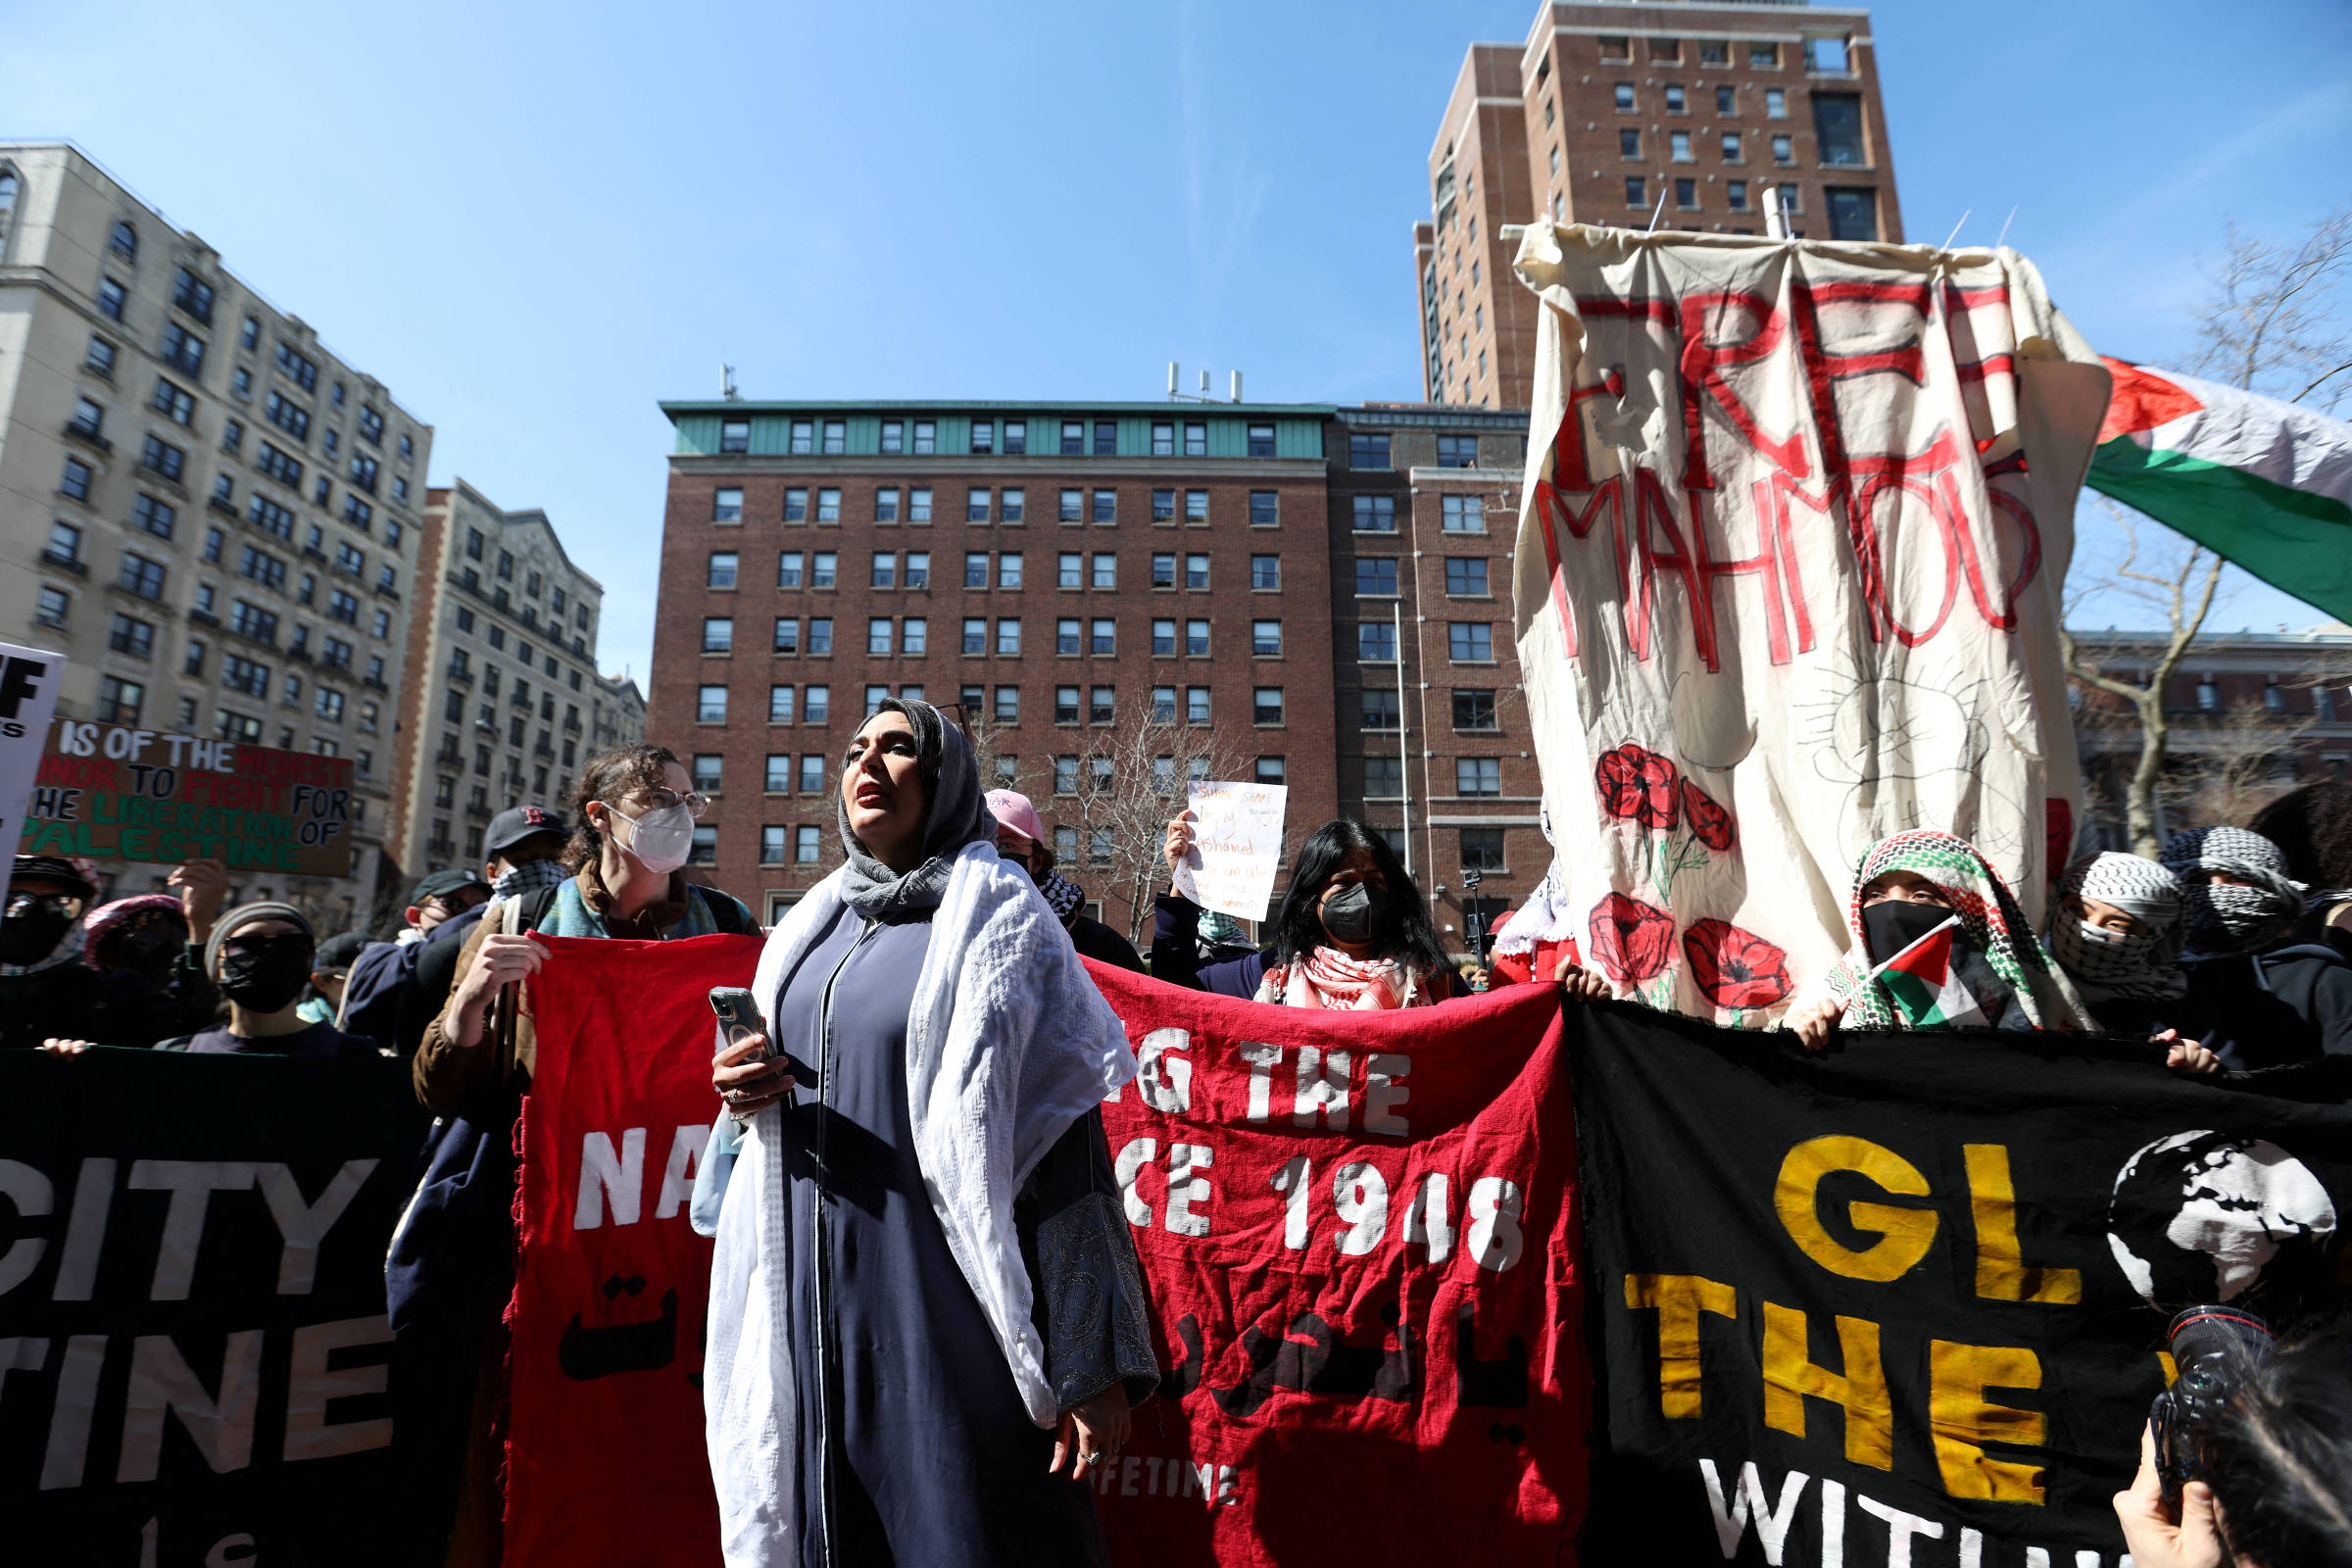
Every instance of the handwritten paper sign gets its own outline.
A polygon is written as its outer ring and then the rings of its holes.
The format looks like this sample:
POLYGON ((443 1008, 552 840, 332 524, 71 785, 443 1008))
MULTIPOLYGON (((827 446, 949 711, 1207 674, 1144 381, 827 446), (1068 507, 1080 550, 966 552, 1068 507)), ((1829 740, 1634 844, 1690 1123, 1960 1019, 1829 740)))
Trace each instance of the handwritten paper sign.
POLYGON ((0 643, 0 846, 16 854, 25 808, 56 701, 57 687, 67 660, 61 654, 0 643))
POLYGON ((165 864, 201 857, 220 859, 229 867, 333 878, 352 874, 353 760, 147 729, 64 720, 58 723, 33 783, 22 852, 165 864))
POLYGON ((1254 783, 1195 781, 1188 786, 1188 808, 1196 817, 1194 849, 1174 873, 1175 890, 1202 908, 1251 920, 1262 920, 1266 916, 1281 851, 1283 826, 1287 806, 1287 786, 1254 783))

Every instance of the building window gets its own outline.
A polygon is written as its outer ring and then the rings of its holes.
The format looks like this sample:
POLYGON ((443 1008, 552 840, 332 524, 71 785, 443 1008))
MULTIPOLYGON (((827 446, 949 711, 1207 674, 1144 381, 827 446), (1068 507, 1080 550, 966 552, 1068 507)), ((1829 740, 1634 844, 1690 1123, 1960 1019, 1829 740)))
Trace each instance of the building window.
POLYGON ((1284 723, 1284 696, 1282 687, 1253 689, 1253 723, 1261 725, 1278 725, 1284 723))
POLYGON ((1076 617, 1065 617, 1056 620, 1056 654, 1060 656, 1077 656, 1081 651, 1081 620, 1076 617))
POLYGON ((1456 760, 1456 795, 1466 797, 1492 797, 1500 795, 1499 758, 1463 758, 1456 760))
POLYGON ((908 589, 927 589, 929 573, 929 553, 921 551, 907 552, 903 578, 903 585, 908 589))
POLYGON ((1399 729, 1401 721, 1400 692, 1393 688, 1365 688, 1360 693, 1360 723, 1364 729, 1392 731, 1399 729))
POLYGON ((1815 93, 1812 97, 1812 107, 1821 163, 1826 166, 1858 167, 1866 164, 1860 97, 1852 94, 1815 93))
POLYGON ((1446 594, 1453 596, 1486 597, 1489 592, 1489 562, 1482 558, 1446 558, 1446 594))
POLYGON ((1284 758, 1279 756, 1269 757, 1261 756, 1254 760, 1254 781, 1261 784, 1280 785, 1286 782, 1286 762, 1284 758))
MULTIPOLYGON (((158 600, 162 598, 166 576, 165 564, 126 550, 122 555, 118 584, 122 590, 149 600, 158 600)), ((52 551, 55 546, 53 533, 52 551)))
POLYGON ((1017 590, 1023 586, 1024 556, 1022 552, 1008 551, 1000 553, 998 560, 998 576, 997 585, 999 589, 1017 590))
POLYGON ((719 488, 714 491, 711 517, 714 522, 741 522, 743 514, 743 491, 739 488, 719 488))
POLYGON ((1281 589, 1280 556, 1259 554, 1250 557, 1251 586, 1253 591, 1277 592, 1281 589))
POLYGON ((893 623, 889 617, 869 617, 868 656, 887 656, 893 653, 893 623))
POLYGON ((1697 208, 1696 182, 1695 178, 1677 178, 1674 183, 1676 204, 1679 209, 1691 210, 1697 208))
POLYGON ((794 721, 795 708, 795 687, 788 685, 771 685, 768 717, 769 723, 790 723, 794 721))
POLYGON ((802 864, 815 864, 819 858, 820 831, 816 826, 803 825, 794 828, 795 861, 802 864))
POLYGON ((1630 175, 1625 177, 1625 204, 1632 208, 1643 208, 1647 206, 1645 191, 1645 180, 1643 176, 1630 175))
POLYGON ((1108 724, 1114 721, 1115 710, 1115 688, 1108 686, 1094 686, 1089 689, 1088 715, 1091 724, 1108 724))
POLYGON ((936 422, 927 420, 916 420, 913 425, 912 450, 915 455, 932 455, 936 453, 937 445, 936 422))
POLYGON ((1089 637, 1089 652, 1096 657, 1115 657, 1115 619, 1107 617, 1094 619, 1091 623, 1089 637))
POLYGON ((1208 453, 1207 425, 1202 422, 1187 422, 1184 426, 1184 455, 1190 457, 1205 457, 1208 453))
POLYGON ((707 571, 707 587, 713 589, 731 589, 736 586, 738 560, 737 554, 730 552, 715 552, 709 554, 707 571))
POLYGON ((1785 89, 1774 87, 1765 89, 1765 110, 1768 119, 1788 119, 1786 93, 1785 89))
POLYGON ((1250 424, 1247 430, 1247 455, 1251 458, 1273 458, 1276 454, 1276 433, 1273 424, 1250 424))
POLYGON ((698 696, 698 722, 724 723, 727 715, 727 688, 722 684, 706 684, 699 687, 698 696))
POLYGON ((1776 165, 1788 166, 1793 163, 1792 137, 1784 134, 1772 136, 1771 143, 1773 160, 1776 165))
POLYGON ((1670 161, 1687 163, 1694 161, 1691 145, 1691 133, 1686 130, 1670 131, 1670 161))
POLYGON ((1188 723, 1204 725, 1211 723, 1211 697, 1209 688, 1199 686, 1186 687, 1186 718, 1188 723))
MULTIPOLYGON (((52 586, 44 586, 38 590, 35 620, 39 625, 61 630, 67 626, 72 597, 63 589, 52 586)), ((117 615, 118 624, 124 618, 117 615)))
POLYGON ((1152 621, 1152 652, 1154 657, 1175 657, 1177 650, 1176 621, 1172 618, 1161 618, 1152 621))
POLYGON ((1176 509, 1175 491, 1171 489, 1154 489, 1152 494, 1152 520, 1155 523, 1171 523, 1175 520, 1176 509))
POLYGON ((748 454, 750 449, 750 421, 746 419, 726 419, 721 421, 719 444, 719 452, 723 455, 735 455, 748 454))
POLYGON ((1359 596, 1394 597, 1398 594, 1398 561, 1395 558, 1357 557, 1355 563, 1355 591, 1359 596))
POLYGON ((1637 108, 1634 84, 1627 82, 1618 82, 1613 85, 1613 93, 1614 107, 1621 112, 1630 112, 1637 108))
POLYGON ((1096 455, 1116 455, 1117 449, 1115 420, 1096 420, 1093 426, 1093 450, 1096 455))
POLYGON ((104 278, 98 292, 98 305, 101 314, 107 318, 119 321, 122 320, 127 292, 123 285, 112 278, 104 278))
POLYGON ((1396 498, 1388 495, 1358 495, 1351 498, 1352 525, 1356 531, 1392 533, 1396 531, 1396 498))
POLYGON ((706 865, 716 863, 716 825, 698 826, 693 829, 689 859, 689 864, 706 865))
POLYGON ((985 524, 991 521, 991 492, 988 488, 974 487, 967 490, 966 521, 971 523, 985 524))
POLYGON ((877 522, 896 522, 899 518, 899 491, 894 487, 876 489, 874 505, 874 517, 877 522))
POLYGON ((1451 696, 1452 725, 1456 730, 1491 731, 1497 727, 1495 694, 1492 689, 1456 688, 1451 696))
POLYGON ((837 488, 822 488, 817 491, 816 520, 820 522, 838 522, 841 517, 841 491, 837 488))
POLYGON ((1209 557, 1204 553, 1192 553, 1185 557, 1185 586, 1192 590, 1206 590, 1209 586, 1209 557))
POLYGON ((790 522, 806 521, 808 517, 808 492, 806 488, 795 487, 786 489, 784 499, 783 520, 790 522))
POLYGON ((1018 657, 1021 651, 1021 620, 1017 617, 1004 617, 997 620, 995 652, 999 657, 1018 657))
POLYGON ((1208 658, 1210 650, 1210 622, 1203 618, 1188 619, 1185 624, 1187 657, 1208 658))
POLYGON ((1252 653, 1254 657, 1279 657, 1283 651, 1282 621, 1278 619, 1260 619, 1252 621, 1252 653))
POLYGON ((929 523, 932 519, 933 491, 928 487, 917 487, 908 491, 908 522, 929 523))
POLYGON ((777 581, 778 588, 797 588, 803 586, 805 556, 803 552, 780 552, 777 581))
MULTIPOLYGON (((804 723, 825 724, 829 718, 829 685, 813 684, 804 688, 802 706, 804 723)), ((804 782, 809 761, 816 760, 821 776, 822 759, 804 758, 804 782)))
POLYGON ((1356 431, 1349 434, 1349 465, 1351 468, 1383 470, 1391 468, 1391 436, 1384 432, 1366 432, 1356 431))
POLYGON ((879 452, 886 454, 899 454, 905 451, 905 425, 903 420, 884 420, 880 425, 879 452))
POLYGON ((113 224, 110 234, 110 251, 124 262, 136 264, 138 250, 138 237, 135 227, 126 220, 119 220, 113 224))
POLYGON ((1874 189, 1831 187, 1825 191, 1832 239, 1875 242, 1879 237, 1876 210, 1876 193, 1874 189))
POLYGON ((1095 489, 1091 496, 1091 516, 1094 523, 1102 525, 1114 524, 1116 519, 1116 491, 1109 489, 1095 489))
POLYGON ((1397 645, 1395 625, 1387 620, 1358 622, 1358 662, 1397 662, 1397 645))
POLYGON ((705 617, 703 623, 702 652, 706 654, 725 654, 731 652, 733 622, 731 617, 705 617))
POLYGON ((1735 213, 1744 213, 1749 211, 1748 198, 1748 181, 1741 179, 1726 180, 1726 203, 1729 210, 1735 213))
POLYGON ((813 553, 810 574, 810 587, 816 589, 833 589, 836 585, 838 556, 836 552, 824 551, 813 553))
POLYGON ((897 556, 895 552, 874 552, 871 557, 869 587, 877 589, 889 589, 896 586, 897 556))
POLYGON ((822 452, 827 455, 841 455, 846 453, 846 420, 825 420, 822 426, 822 452))
POLYGON ((1448 654, 1451 661, 1490 662, 1494 660, 1492 623, 1453 622, 1448 624, 1448 654))

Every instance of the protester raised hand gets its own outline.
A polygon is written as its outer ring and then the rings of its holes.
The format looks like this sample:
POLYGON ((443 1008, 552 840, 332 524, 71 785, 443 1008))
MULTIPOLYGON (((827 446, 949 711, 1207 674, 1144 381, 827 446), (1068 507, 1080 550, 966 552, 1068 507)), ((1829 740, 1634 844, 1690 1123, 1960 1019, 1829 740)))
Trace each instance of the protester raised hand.
POLYGON ((222 861, 210 858, 195 858, 177 866, 166 879, 167 886, 176 892, 181 901, 192 943, 200 946, 208 940, 229 890, 229 876, 222 861))
POLYGON ((1612 987, 1603 976, 1583 968, 1571 960, 1563 958, 1554 975, 1566 998, 1584 1002, 1609 1001, 1613 995, 1612 987))
POLYGON ((1164 855, 1172 874, 1184 862, 1193 849, 1195 835, 1192 823, 1196 818, 1194 812, 1188 808, 1168 821, 1164 855))
POLYGON ((790 1073, 783 1059, 763 1057, 768 1043, 763 1032, 745 1036, 715 1054, 711 1084, 724 1102, 729 1115, 745 1121, 797 1087, 797 1079, 790 1073))
POLYGON ((2165 1064, 2168 1068, 2193 1075, 2210 1075, 2222 1070, 2222 1062, 2215 1053, 2196 1041, 2183 1040, 2176 1029, 2168 1029, 2153 1037, 2154 1042, 2168 1045, 2168 1051, 2165 1064))

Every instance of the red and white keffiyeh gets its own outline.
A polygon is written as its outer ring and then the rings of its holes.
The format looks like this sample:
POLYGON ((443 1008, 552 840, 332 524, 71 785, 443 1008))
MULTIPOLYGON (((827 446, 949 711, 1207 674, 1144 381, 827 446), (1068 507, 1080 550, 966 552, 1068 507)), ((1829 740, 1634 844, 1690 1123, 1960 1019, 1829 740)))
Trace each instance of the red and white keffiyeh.
POLYGON ((1382 1010, 1435 1004, 1431 990, 1394 960, 1357 960, 1332 948, 1319 947, 1303 958, 1267 966, 1253 1000, 1284 1005, 1344 1010, 1382 1010))

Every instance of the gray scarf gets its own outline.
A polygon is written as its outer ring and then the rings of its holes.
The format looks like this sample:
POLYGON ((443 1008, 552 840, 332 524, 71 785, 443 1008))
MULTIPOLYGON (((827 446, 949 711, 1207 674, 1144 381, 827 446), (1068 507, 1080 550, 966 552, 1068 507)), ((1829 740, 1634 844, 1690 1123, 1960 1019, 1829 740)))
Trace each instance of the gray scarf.
POLYGON ((920 700, 892 698, 883 700, 874 711, 896 711, 906 716, 915 735, 919 759, 918 774, 925 792, 921 863, 902 876, 874 858, 852 832, 845 803, 837 792, 837 828, 846 858, 838 889, 844 902, 864 920, 886 920, 937 907, 943 899, 956 855, 973 842, 994 843, 996 824, 980 785, 975 755, 962 731, 947 723, 938 709, 920 700))

